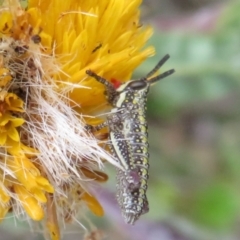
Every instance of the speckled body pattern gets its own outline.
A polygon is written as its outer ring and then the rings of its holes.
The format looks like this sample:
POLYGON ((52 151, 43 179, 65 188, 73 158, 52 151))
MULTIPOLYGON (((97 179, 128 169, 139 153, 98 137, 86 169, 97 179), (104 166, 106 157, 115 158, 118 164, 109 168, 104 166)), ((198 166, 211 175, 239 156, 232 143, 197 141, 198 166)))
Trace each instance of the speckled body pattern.
POLYGON ((125 171, 118 169, 117 172, 117 200, 126 222, 133 224, 139 216, 148 211, 148 203, 146 194, 147 186, 149 164, 148 161, 149 157, 148 148, 147 123, 146 118, 146 98, 149 86, 149 84, 143 84, 145 88, 134 90, 131 86, 133 82, 127 82, 118 88, 115 101, 113 103, 114 108, 112 109, 111 114, 107 118, 111 143, 110 146, 112 152, 114 156, 124 167, 125 171))
POLYGON ((156 77, 147 80, 169 57, 167 54, 150 73, 146 77, 136 80, 131 80, 121 85, 116 90, 113 85, 106 80, 100 77, 91 71, 87 71, 87 74, 93 77, 106 86, 106 92, 108 101, 113 107, 107 118, 107 121, 97 126, 91 127, 94 132, 106 126, 109 128, 110 148, 113 155, 122 166, 124 170, 118 169, 117 172, 117 194, 116 194, 118 203, 121 208, 122 214, 126 222, 133 225, 137 219, 143 214, 149 211, 148 202, 146 194, 147 188, 149 164, 148 137, 146 115, 146 104, 149 88, 152 83, 173 73, 175 70, 170 70, 156 77))

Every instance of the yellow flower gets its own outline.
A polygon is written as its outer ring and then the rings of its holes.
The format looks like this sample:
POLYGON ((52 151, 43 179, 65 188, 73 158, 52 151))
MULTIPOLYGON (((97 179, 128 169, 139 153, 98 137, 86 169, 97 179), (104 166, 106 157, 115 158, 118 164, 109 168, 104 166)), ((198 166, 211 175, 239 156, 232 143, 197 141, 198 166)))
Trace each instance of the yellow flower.
POLYGON ((92 183, 107 181, 107 175, 99 171, 105 160, 117 166, 115 161, 101 146, 100 141, 106 140, 106 134, 102 132, 96 135, 94 139, 86 133, 84 119, 88 123, 103 121, 101 119, 89 117, 106 108, 107 104, 103 86, 86 75, 86 70, 90 69, 107 79, 117 79, 121 82, 129 80, 134 70, 138 66, 148 57, 154 54, 153 47, 143 48, 152 33, 152 29, 142 27, 139 20, 141 0, 94 0, 90 1, 28 0, 28 6, 25 10, 17 0, 5 0, 0 12, 0 136, 0 151, 6 154, 0 156, 0 161, 6 163, 0 165, 0 218, 3 218, 12 204, 16 204, 26 212, 31 219, 39 221, 45 217, 46 225, 51 239, 56 240, 60 239, 59 217, 66 222, 73 221, 81 208, 81 212, 85 205, 97 216, 102 216, 104 212, 100 204, 92 194, 92 183))

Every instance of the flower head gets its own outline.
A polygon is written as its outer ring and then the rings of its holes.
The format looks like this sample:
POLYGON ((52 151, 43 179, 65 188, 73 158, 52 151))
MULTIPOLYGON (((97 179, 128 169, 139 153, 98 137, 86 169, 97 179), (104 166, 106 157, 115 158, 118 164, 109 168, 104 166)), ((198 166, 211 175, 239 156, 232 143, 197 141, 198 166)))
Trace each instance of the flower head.
POLYGON ((85 206, 98 216, 102 216, 104 212, 100 204, 93 195, 92 188, 96 182, 103 182, 107 180, 107 175, 100 171, 105 160, 119 167, 117 162, 101 147, 101 141, 107 140, 105 135, 102 131, 99 136, 91 136, 86 132, 85 123, 101 122, 101 118, 92 118, 97 113, 107 107, 103 86, 86 76, 86 70, 90 69, 108 79, 115 77, 123 81, 130 79, 133 71, 142 61, 154 53, 154 49, 150 47, 143 49, 145 43, 152 33, 151 28, 143 28, 139 22, 139 10, 140 0, 134 0, 130 2, 126 0, 61 1, 29 0, 27 8, 22 7, 18 0, 5 0, 0 10, 0 164, 0 218, 4 218, 9 209, 16 206, 16 216, 20 218, 19 209, 35 221, 45 220, 51 239, 60 239, 59 224, 60 220, 67 222, 74 220, 79 211, 85 206))

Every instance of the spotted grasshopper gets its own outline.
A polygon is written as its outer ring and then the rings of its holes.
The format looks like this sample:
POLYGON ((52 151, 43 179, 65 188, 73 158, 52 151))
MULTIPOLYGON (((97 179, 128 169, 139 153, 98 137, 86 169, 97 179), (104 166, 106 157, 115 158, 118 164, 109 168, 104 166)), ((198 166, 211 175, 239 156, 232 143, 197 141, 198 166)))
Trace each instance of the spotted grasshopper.
POLYGON ((151 77, 168 59, 170 55, 165 55, 158 63, 153 70, 148 73, 145 77, 138 79, 128 81, 116 88, 110 82, 94 73, 93 71, 87 69, 86 73, 104 85, 106 89, 107 100, 112 107, 111 113, 107 116, 107 120, 101 124, 94 126, 87 126, 93 131, 97 131, 107 126, 109 130, 110 148, 112 153, 124 170, 118 169, 117 172, 117 200, 122 212, 125 222, 133 225, 137 219, 143 214, 149 211, 148 202, 146 194, 148 183, 149 158, 147 125, 146 114, 146 108, 147 96, 150 86, 154 83, 174 73, 173 69, 156 76, 151 77))

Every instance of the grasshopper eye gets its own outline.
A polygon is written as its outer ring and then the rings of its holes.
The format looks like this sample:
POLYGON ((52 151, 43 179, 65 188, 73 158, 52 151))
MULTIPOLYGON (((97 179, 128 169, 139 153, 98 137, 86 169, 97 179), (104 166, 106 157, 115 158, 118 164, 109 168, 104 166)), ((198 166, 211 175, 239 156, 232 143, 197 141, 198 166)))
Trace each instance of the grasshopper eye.
POLYGON ((138 80, 136 81, 132 81, 128 84, 128 88, 129 87, 133 90, 139 90, 143 89, 147 87, 147 82, 142 80, 138 80))

